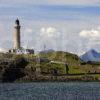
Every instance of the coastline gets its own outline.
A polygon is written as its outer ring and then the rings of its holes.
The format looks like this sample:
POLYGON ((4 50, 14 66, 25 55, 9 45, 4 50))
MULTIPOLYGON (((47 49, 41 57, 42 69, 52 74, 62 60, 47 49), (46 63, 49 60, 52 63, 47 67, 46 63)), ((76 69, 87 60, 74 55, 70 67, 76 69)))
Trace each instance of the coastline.
POLYGON ((92 75, 93 76, 89 75, 78 75, 76 76, 72 75, 74 76, 67 75, 63 76, 65 75, 55 75, 57 76, 51 75, 41 75, 43 74, 36 76, 32 75, 34 76, 27 76, 17 79, 14 81, 4 81, 0 80, 0 83, 26 83, 37 82, 41 83, 42 82, 100 82, 100 78, 96 77, 92 75))
MULTIPOLYGON (((34 82, 100 82, 100 81, 97 77, 91 76, 76 76, 78 77, 72 76, 73 77, 69 76, 45 76, 41 75, 33 78, 31 77, 32 78, 28 77, 27 78, 25 77, 21 78, 16 80, 14 83, 26 83, 29 82, 27 83, 34 82)), ((6 82, 5 81, 5 83, 6 83, 6 82)))

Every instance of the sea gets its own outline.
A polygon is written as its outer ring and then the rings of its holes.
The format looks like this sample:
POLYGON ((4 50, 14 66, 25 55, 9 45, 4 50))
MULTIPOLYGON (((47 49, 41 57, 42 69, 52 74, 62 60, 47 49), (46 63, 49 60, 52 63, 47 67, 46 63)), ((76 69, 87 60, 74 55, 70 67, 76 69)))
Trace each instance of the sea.
POLYGON ((0 83, 0 100, 100 100, 100 82, 44 82, 46 83, 42 82, 34 82, 32 83, 4 83, 0 83))

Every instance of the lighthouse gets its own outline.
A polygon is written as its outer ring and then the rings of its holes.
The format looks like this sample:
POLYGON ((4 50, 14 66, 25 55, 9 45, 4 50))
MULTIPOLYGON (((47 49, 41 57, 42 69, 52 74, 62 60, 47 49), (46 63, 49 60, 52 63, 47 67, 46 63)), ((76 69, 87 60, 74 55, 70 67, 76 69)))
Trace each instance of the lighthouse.
POLYGON ((8 51, 9 53, 20 54, 34 54, 34 49, 23 48, 21 45, 21 41, 20 30, 21 28, 19 19, 17 19, 16 21, 15 19, 15 24, 13 36, 13 48, 8 51))
POLYGON ((13 48, 14 49, 20 49, 21 48, 21 44, 20 41, 21 43, 20 38, 20 27, 21 29, 20 23, 18 18, 15 22, 14 33, 13 48))

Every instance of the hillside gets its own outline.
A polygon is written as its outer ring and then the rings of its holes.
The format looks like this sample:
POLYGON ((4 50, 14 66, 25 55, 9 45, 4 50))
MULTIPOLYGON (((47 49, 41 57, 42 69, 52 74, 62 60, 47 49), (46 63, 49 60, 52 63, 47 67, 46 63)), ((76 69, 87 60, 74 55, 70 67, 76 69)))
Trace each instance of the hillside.
POLYGON ((39 57, 46 58, 50 59, 48 60, 57 61, 64 62, 71 66, 78 66, 80 63, 81 62, 78 56, 74 54, 66 52, 60 51, 55 51, 46 53, 41 53, 40 52, 39 57))
POLYGON ((50 60, 63 62, 68 64, 70 70, 69 71, 70 74, 74 74, 85 73, 91 72, 91 73, 95 72, 99 73, 100 71, 100 63, 91 62, 93 63, 87 62, 87 63, 81 60, 77 55, 67 52, 60 51, 56 51, 54 52, 44 53, 40 53, 39 56, 41 57, 48 58, 50 60))
POLYGON ((82 62, 77 55, 66 52, 58 51, 53 51, 51 52, 43 53, 43 52, 37 55, 24 55, 6 54, 0 54, 0 81, 3 82, 8 82, 25 81, 37 81, 50 80, 48 81, 56 80, 56 78, 53 78, 53 76, 58 75, 60 78, 61 76, 65 79, 59 79, 59 81, 62 80, 77 80, 78 77, 80 81, 81 80, 85 78, 83 76, 86 74, 94 74, 93 76, 99 77, 100 67, 99 67, 100 65, 98 64, 92 65, 94 64, 82 62), (68 75, 66 72, 66 66, 65 64, 69 65, 68 66, 68 75))

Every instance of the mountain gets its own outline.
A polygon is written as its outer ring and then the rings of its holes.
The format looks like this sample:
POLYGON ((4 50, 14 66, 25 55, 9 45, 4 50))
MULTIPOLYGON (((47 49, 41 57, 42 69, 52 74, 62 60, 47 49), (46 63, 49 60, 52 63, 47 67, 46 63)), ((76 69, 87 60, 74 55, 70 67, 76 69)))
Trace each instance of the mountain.
POLYGON ((82 60, 88 62, 86 61, 91 61, 100 62, 100 53, 93 49, 90 50, 84 54, 80 57, 81 59, 82 60))

